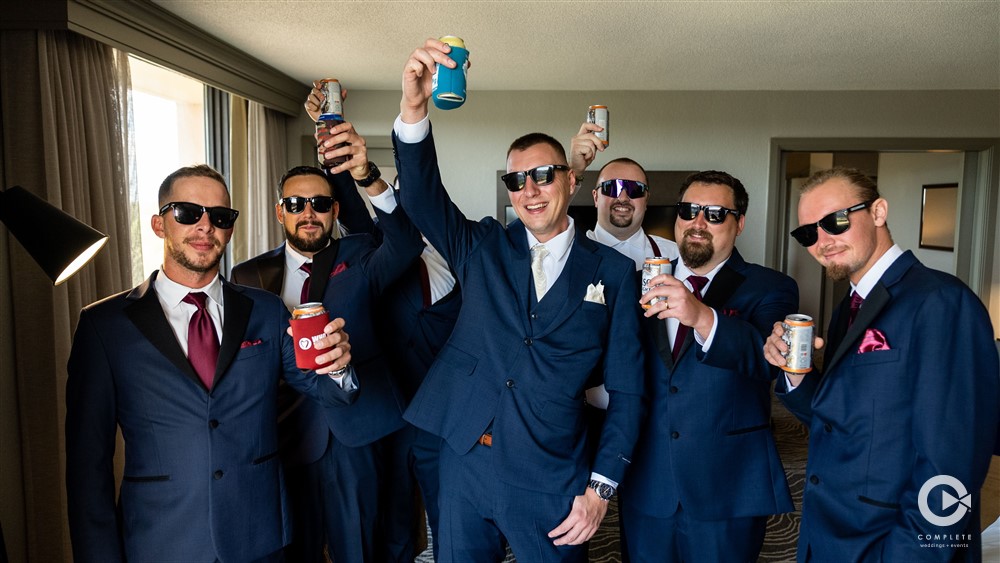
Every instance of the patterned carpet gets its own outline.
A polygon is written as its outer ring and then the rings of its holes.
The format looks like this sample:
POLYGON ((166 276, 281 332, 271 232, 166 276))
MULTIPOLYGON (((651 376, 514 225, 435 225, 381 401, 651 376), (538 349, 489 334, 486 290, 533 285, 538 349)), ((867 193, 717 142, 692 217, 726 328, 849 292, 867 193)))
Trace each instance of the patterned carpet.
MULTIPOLYGON (((796 508, 796 512, 770 517, 764 545, 757 563, 795 562, 796 543, 798 534, 807 452, 808 433, 806 428, 797 421, 776 399, 772 401, 772 425, 779 453, 783 463, 796 508)), ((590 561, 594 563, 619 563, 621 559, 618 530, 619 522, 616 499, 612 499, 606 518, 590 543, 590 561)), ((417 563, 433 563, 429 549, 416 559, 417 563)), ((515 562, 514 557, 509 553, 504 563, 515 562)))

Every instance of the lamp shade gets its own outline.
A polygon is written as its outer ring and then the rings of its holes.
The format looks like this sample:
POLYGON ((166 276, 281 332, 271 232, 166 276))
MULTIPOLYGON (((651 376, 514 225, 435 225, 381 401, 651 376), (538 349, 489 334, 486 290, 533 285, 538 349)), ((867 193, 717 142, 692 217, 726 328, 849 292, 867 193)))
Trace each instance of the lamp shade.
POLYGON ((0 219, 56 286, 61 284, 89 261, 107 243, 108 237, 19 186, 15 186, 0 192, 0 219))

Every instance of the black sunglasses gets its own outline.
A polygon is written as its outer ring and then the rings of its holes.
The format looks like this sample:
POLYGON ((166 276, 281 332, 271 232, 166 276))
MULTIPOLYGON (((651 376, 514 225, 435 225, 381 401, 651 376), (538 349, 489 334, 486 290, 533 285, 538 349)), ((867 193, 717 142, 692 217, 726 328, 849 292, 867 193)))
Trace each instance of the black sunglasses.
POLYGON ((220 229, 232 229, 239 214, 237 210, 225 207, 207 207, 187 202, 172 202, 166 204, 159 209, 160 216, 172 208, 174 218, 178 224, 191 225, 198 223, 206 211, 212 225, 220 229))
POLYGON ((280 199, 280 201, 284 206, 286 212, 294 214, 302 213, 305 209, 306 203, 311 204, 315 213, 326 213, 331 210, 334 202, 334 198, 330 196, 317 196, 311 197, 291 196, 280 199))
POLYGON ((528 177, 530 176, 537 186, 542 186, 547 185, 553 182, 555 178, 555 172, 558 170, 569 170, 569 166, 555 164, 540 166, 527 171, 513 172, 502 175, 501 179, 505 184, 506 188, 511 192, 521 191, 525 186, 528 177))
POLYGON ((850 226, 849 214, 869 207, 873 202, 869 201, 860 203, 851 207, 835 211, 823 217, 815 223, 801 225, 789 233, 804 247, 809 247, 815 244, 818 240, 818 226, 830 235, 839 235, 849 230, 850 226))
POLYGON ((718 205, 703 205, 686 202, 679 202, 676 205, 677 215, 684 220, 694 220, 701 211, 703 211, 707 222, 713 224, 720 224, 724 222, 728 214, 732 214, 737 220, 741 215, 739 211, 731 209, 718 205))
POLYGON ((645 183, 637 181, 620 179, 611 179, 600 183, 598 188, 603 195, 613 198, 618 198, 622 192, 626 193, 630 199, 638 199, 646 196, 648 192, 648 187, 645 183))

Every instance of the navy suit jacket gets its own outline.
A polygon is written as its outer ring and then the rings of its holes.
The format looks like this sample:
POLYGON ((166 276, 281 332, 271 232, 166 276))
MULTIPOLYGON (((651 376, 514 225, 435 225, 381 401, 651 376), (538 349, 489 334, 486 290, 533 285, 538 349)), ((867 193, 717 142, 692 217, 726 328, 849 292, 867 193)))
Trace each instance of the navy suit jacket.
POLYGON ((417 226, 453 267, 462 286, 463 304, 453 334, 436 359, 405 415, 414 425, 443 437, 457 454, 466 454, 492 425, 494 463, 500 480, 527 489, 553 494, 583 495, 591 469, 620 483, 637 438, 641 414, 642 352, 639 340, 639 309, 633 262, 613 250, 589 240, 579 229, 563 272, 540 303, 533 303, 527 231, 519 220, 506 227, 489 217, 477 222, 467 220, 449 198, 441 183, 432 136, 417 144, 407 144, 394 139, 401 182, 400 199, 417 226), (604 382, 611 396, 608 414, 593 468, 586 452, 583 393, 588 376, 597 365, 603 365, 604 382), (603 283, 604 304, 584 300, 588 285, 603 283))
POLYGON ((771 382, 780 373, 763 358, 763 343, 774 323, 797 311, 799 294, 794 280, 783 274, 745 261, 736 249, 715 277, 702 301, 716 311, 718 323, 712 345, 706 354, 689 331, 677 362, 673 361, 665 321, 652 318, 645 320, 654 350, 647 354, 651 407, 622 498, 635 510, 664 519, 674 513, 679 503, 697 520, 716 520, 783 513, 794 509, 770 426, 771 382))
MULTIPOLYGON (((422 287, 421 259, 413 261, 403 274, 383 293, 377 318, 386 351, 398 383, 408 401, 414 396, 436 356, 452 333, 462 302, 460 289, 457 283, 448 294, 432 304, 424 306, 424 293, 430 289, 422 287)), ((338 220, 352 233, 370 233, 380 240, 384 233, 372 219, 358 190, 352 182, 335 184, 335 196, 339 204, 338 220)))
POLYGON ((355 398, 329 378, 296 369, 292 340, 286 333, 290 314, 278 298, 268 293, 223 282, 224 317, 221 347, 212 391, 207 390, 192 368, 171 329, 152 286, 156 273, 138 287, 86 307, 81 314, 68 364, 66 436, 68 510, 74 557, 77 562, 154 561, 255 561, 279 550, 290 540, 276 434, 276 395, 279 378, 337 411, 355 398), (114 486, 113 460, 116 444, 116 427, 121 429, 125 447, 125 468, 117 507, 114 486))
MULTIPOLYGON (((344 317, 351 344, 352 364, 361 389, 357 401, 343 409, 322 411, 302 400, 292 413, 282 419, 282 435, 290 438, 285 460, 303 463, 317 460, 326 448, 328 437, 326 426, 320 416, 325 415, 329 428, 341 443, 353 447, 369 444, 403 427, 402 411, 405 406, 405 396, 393 380, 386 357, 379 343, 380 334, 376 329, 375 319, 380 294, 393 281, 402 274, 423 248, 421 237, 400 207, 390 215, 377 210, 385 235, 378 245, 370 234, 356 234, 333 240, 329 246, 313 256, 309 300, 323 303, 331 318, 344 317), (292 437, 299 432, 300 440, 292 437)), ((236 266, 232 275, 234 282, 257 286, 279 294, 284 276, 284 244, 276 249, 236 266)))
MULTIPOLYGON (((865 300, 852 326, 846 330, 848 297, 832 318, 824 373, 810 372, 796 389, 787 393, 783 376, 775 387, 780 399, 811 428, 798 556, 801 560, 849 562, 867 561, 977 561, 981 558, 978 497, 988 469, 995 438, 1000 400, 998 358, 988 314, 979 299, 956 277, 923 266, 909 251, 892 264, 865 300), (920 514, 918 497, 923 484, 939 474, 957 478, 971 495, 971 511, 950 527, 933 526, 920 514), (969 543, 972 549, 957 553, 951 548, 921 548, 920 534, 966 534, 972 539, 942 542, 969 543), (884 335, 890 349, 858 353, 865 331, 878 329, 884 335)), ((927 501, 940 509, 942 496, 939 491, 927 501)))

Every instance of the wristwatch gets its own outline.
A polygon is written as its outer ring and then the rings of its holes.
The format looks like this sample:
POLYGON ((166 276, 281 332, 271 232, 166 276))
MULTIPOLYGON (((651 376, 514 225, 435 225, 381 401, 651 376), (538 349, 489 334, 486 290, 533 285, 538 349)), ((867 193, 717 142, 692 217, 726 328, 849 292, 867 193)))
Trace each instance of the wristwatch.
POLYGON ((368 161, 369 169, 368 176, 360 180, 355 180, 358 186, 365 188, 369 187, 381 177, 381 173, 380 171, 374 162, 368 161))
POLYGON ((612 485, 596 480, 590 480, 588 484, 588 488, 593 489, 603 501, 608 501, 616 494, 616 489, 612 485))

